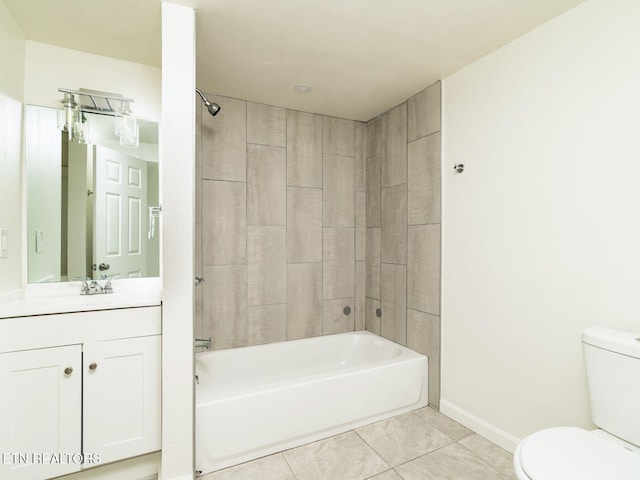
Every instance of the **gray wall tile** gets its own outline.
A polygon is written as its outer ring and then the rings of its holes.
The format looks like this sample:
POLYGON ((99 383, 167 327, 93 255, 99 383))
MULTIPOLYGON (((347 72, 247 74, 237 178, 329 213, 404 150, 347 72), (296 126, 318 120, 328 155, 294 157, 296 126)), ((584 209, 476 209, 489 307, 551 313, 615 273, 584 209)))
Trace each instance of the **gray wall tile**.
POLYGON ((202 178, 209 179, 239 181, 246 181, 246 102, 221 96, 207 96, 211 101, 218 103, 221 107, 220 113, 214 117, 208 114, 202 116, 202 178))
POLYGON ((203 270, 206 281, 202 286, 203 290, 203 336, 208 337, 213 337, 213 344, 215 349, 219 349, 246 345, 247 334, 246 329, 247 316, 246 285, 246 265, 230 265, 228 266, 215 266, 209 267, 205 266, 203 270))
POLYGON ((440 317, 410 309, 407 309, 407 347, 412 349, 429 357, 429 373, 428 377, 429 389, 429 402, 431 406, 439 407, 440 391, 440 356, 441 352, 440 341, 440 317))
POLYGON ((381 240, 381 261, 386 263, 407 264, 407 184, 402 184, 396 186, 382 189, 382 217, 381 240))
POLYGON ((354 141, 355 137, 355 122, 351 120, 347 120, 339 118, 323 116, 323 153, 328 154, 350 156, 355 156, 355 145, 354 141))
POLYGON ((366 177, 367 177, 366 192, 366 221, 367 227, 381 227, 381 194, 380 171, 380 154, 367 158, 366 177))
POLYGON ((408 151, 409 176, 408 181, 408 224, 441 223, 441 173, 440 150, 440 132, 409 142, 408 151))
POLYGON ((354 331, 355 313, 354 298, 346 298, 342 299, 324 300, 323 305, 323 335, 341 333, 354 331), (350 313, 346 316, 344 312, 345 307, 350 307, 350 313))
POLYGON ((287 115, 287 184, 293 186, 313 187, 322 188, 322 116, 313 114, 288 110, 287 115))
POLYGON ((376 310, 380 308, 380 302, 379 300, 366 297, 365 300, 365 326, 366 330, 376 334, 380 336, 381 318, 376 315, 376 310))
POLYGON ((248 307, 247 330, 247 345, 254 345, 284 341, 286 340, 286 305, 283 304, 279 305, 274 305, 256 306, 248 307))
POLYGON ((354 157, 324 154, 323 157, 323 226, 354 226, 354 157))
POLYGON ((355 192, 355 249, 355 261, 365 261, 366 245, 366 194, 363 192, 355 192))
POLYGON ((284 147, 286 146, 286 110, 278 107, 251 102, 247 102, 247 143, 284 147))
POLYGON ((380 248, 381 228, 366 228, 366 273, 365 288, 366 296, 380 300, 380 248))
POLYGON ((381 307, 382 311, 381 326, 381 335, 399 344, 406 345, 406 321, 407 267, 404 265, 396 265, 381 263, 381 307))
POLYGON ((383 118, 382 128, 383 132, 383 142, 381 160, 381 185, 383 188, 406 183, 407 179, 407 105, 404 103, 386 113, 383 118))
POLYGON ((249 306, 281 304, 286 304, 286 234, 285 227, 271 226, 249 226, 247 230, 247 289, 249 306))
POLYGON ((412 97, 408 101, 408 137, 409 141, 428 135, 441 130, 441 83, 439 81, 412 97))
POLYGON ((286 150, 282 148, 259 145, 247 145, 247 186, 248 190, 247 201, 247 225, 286 225, 286 150))
POLYGON ((436 315, 440 315, 440 224, 408 226, 408 267, 407 300, 409 308, 436 315))
POLYGON ((322 292, 322 263, 287 264, 287 340, 291 340, 322 335, 322 309, 323 305, 322 292))
POLYGON ((246 264, 246 183, 236 182, 203 180, 203 224, 202 239, 203 261, 204 265, 246 264))
POLYGON ((365 192, 366 190, 366 124, 362 122, 355 122, 355 188, 356 192, 365 192))
POLYGON ((287 263, 322 262, 322 189, 295 187, 287 187, 287 263))
POLYGON ((355 270, 354 259, 354 228, 350 227, 324 227, 323 232, 323 299, 349 298, 353 298, 355 294, 354 283, 355 270))
POLYGON ((366 123, 366 158, 382 154, 382 120, 383 116, 379 116, 366 123))
POLYGON ((355 330, 365 330, 365 282, 366 270, 364 261, 356 261, 355 266, 355 298, 354 302, 355 314, 355 330))

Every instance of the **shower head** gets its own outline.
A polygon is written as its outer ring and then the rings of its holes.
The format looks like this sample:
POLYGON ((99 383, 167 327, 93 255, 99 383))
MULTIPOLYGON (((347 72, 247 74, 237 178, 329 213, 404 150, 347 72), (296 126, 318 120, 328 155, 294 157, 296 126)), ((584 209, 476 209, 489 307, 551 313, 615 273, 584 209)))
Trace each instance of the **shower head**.
POLYGON ((195 91, 199 94, 208 110, 211 115, 214 116, 218 114, 221 108, 217 103, 210 102, 201 91, 197 88, 196 87, 195 91))

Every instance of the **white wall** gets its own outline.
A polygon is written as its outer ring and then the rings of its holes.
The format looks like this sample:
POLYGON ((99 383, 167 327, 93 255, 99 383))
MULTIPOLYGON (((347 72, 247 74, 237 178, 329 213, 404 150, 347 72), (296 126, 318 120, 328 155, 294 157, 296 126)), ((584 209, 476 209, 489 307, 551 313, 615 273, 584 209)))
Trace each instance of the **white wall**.
POLYGON ((25 39, 20 29, 2 1, 0 0, 0 170, 0 229, 8 229, 8 257, 0 260, 0 292, 22 287, 22 187, 22 111, 24 92, 25 39))
POLYGON ((84 88, 120 94, 135 99, 132 108, 135 116, 148 120, 159 121, 161 109, 161 68, 154 67, 73 50, 28 40, 26 44, 26 60, 25 103, 34 105, 47 106, 59 108, 62 95, 57 88, 79 89, 84 88))
POLYGON ((160 158, 161 196, 163 209, 161 223, 162 229, 163 339, 163 399, 161 480, 193 479, 194 393, 194 270, 195 202, 195 12, 190 8, 163 2, 162 7, 162 107, 160 158))
POLYGON ((442 410, 510 449, 518 439, 535 430, 554 425, 591 426, 580 342, 581 330, 592 323, 640 332, 640 3, 636 0, 590 0, 443 80, 443 165, 442 410), (466 164, 464 174, 453 173, 454 163, 466 164))

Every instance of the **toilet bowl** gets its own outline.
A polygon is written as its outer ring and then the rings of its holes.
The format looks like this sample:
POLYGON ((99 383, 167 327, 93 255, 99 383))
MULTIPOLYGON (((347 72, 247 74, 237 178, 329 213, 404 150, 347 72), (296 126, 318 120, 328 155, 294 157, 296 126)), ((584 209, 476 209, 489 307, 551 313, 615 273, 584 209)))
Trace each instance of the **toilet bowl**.
POLYGON ((526 437, 519 443, 514 454, 514 469, 518 480, 640 480, 640 335, 601 327, 589 327, 583 332, 582 340, 593 422, 600 428, 592 431, 574 427, 558 427, 541 430, 526 437))
POLYGON ((533 433, 520 442, 514 455, 514 467, 517 478, 522 480, 640 480, 640 448, 612 436, 601 430, 589 431, 574 427, 558 427, 543 430, 533 433))

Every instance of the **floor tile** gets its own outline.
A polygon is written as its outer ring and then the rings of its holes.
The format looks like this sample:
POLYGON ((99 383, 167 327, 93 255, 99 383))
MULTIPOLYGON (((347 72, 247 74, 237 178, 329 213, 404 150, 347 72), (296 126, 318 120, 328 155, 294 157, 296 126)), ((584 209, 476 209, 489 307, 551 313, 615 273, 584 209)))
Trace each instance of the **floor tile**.
POLYGON ((266 480, 297 480, 292 472, 282 454, 276 454, 215 472, 204 476, 198 477, 198 480, 253 480, 257 479, 266 480))
POLYGON ((484 460, 509 478, 515 478, 513 463, 513 455, 488 440, 477 434, 472 435, 458 442, 476 455, 484 460))
POLYGON ((363 480, 389 469, 388 465, 357 435, 352 431, 290 450, 284 452, 284 456, 298 480, 363 480))
POLYGON ((404 480, 505 480, 504 476, 488 464, 460 445, 455 443, 409 462, 399 466, 395 469, 404 480))
POLYGON ((402 480, 402 478, 393 470, 389 470, 387 471, 369 478, 369 479, 366 480, 402 480))
POLYGON ((429 406, 417 410, 414 412, 426 421, 451 438, 457 441, 470 436, 474 434, 474 432, 470 430, 446 416, 442 414, 433 408, 429 406))
POLYGON ((356 432, 391 466, 395 466, 420 456, 454 442, 453 440, 413 413, 398 416, 357 429, 356 432))

